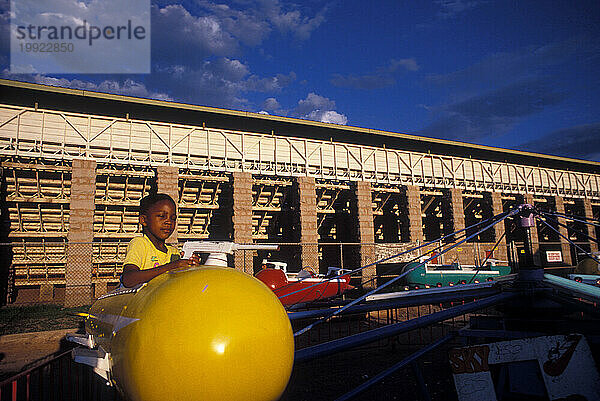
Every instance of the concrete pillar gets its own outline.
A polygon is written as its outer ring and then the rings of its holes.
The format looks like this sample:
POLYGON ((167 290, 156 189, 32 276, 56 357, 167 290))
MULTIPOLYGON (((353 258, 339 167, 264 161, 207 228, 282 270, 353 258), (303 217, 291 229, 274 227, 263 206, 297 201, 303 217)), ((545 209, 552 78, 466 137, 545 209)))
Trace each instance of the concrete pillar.
POLYGON ((409 242, 423 242, 424 239, 423 228, 420 187, 416 186, 408 185, 404 187, 407 205, 407 209, 409 230, 409 242))
POLYGON ((319 268, 318 249, 317 211, 316 206, 316 190, 315 179, 312 177, 301 177, 295 178, 298 192, 299 208, 299 222, 301 250, 301 263, 302 267, 309 266, 318 272, 319 268))
MULTIPOLYGON (((178 167, 170 166, 158 166, 156 171, 157 191, 160 193, 168 194, 174 200, 177 208, 179 201, 179 188, 178 183, 179 175, 178 177, 179 171, 178 167)), ((177 226, 172 234, 166 241, 167 243, 176 244, 178 241, 178 237, 177 226)))
MULTIPOLYGON (((590 199, 582 199, 583 206, 585 217, 590 221, 594 220, 593 211, 592 205, 590 199)), ((595 234, 594 226, 586 225, 587 230, 586 235, 587 233, 590 237, 598 239, 595 234)), ((591 252, 598 252, 598 245, 595 241, 589 240, 590 248, 591 252)))
POLYGON ((64 306, 69 307, 88 305, 92 302, 92 252, 94 207, 94 201, 96 177, 96 161, 87 159, 74 159, 72 163, 70 207, 68 242, 66 270, 66 285, 64 306))
MULTIPOLYGON (((534 262, 536 266, 541 267, 541 262, 540 247, 538 231, 536 226, 531 228, 530 231, 532 243, 532 250, 533 254, 534 262)), ((531 194, 525 194, 523 198, 525 204, 534 205, 534 196, 531 194)))
MULTIPOLYGON (((233 239, 235 243, 242 244, 248 244, 252 243, 252 187, 253 183, 251 173, 241 172, 233 172, 233 214, 232 218, 233 228, 233 239)), ((236 269, 253 275, 253 251, 234 251, 234 265, 236 269)))
MULTIPOLYGON (((571 250, 571 246, 564 237, 568 237, 568 232, 567 228, 562 226, 558 226, 558 230, 561 235, 559 239, 561 243, 561 249, 563 258, 563 262, 570 267, 572 264, 571 250)), ((558 196, 554 196, 555 208, 556 212, 560 214, 565 214, 564 202, 562 197, 558 196)))
MULTIPOLYGON (((506 237, 503 235, 505 231, 505 227, 504 222, 500 222, 493 227, 494 233, 494 244, 498 239, 503 238, 498 244, 493 256, 495 258, 503 260, 507 260, 507 250, 506 237)), ((501 193, 495 192, 485 192, 484 195, 484 202, 488 203, 491 207, 492 215, 493 216, 503 213, 503 209, 501 193)))
MULTIPOLYGON (((364 266, 371 263, 375 262, 374 227, 371 188, 371 183, 364 181, 358 181, 354 187, 354 192, 356 209, 357 223, 357 239, 360 244, 359 248, 360 262, 360 266, 364 266)), ((372 279, 376 274, 376 266, 374 265, 362 270, 362 282, 365 283, 365 288, 375 288, 376 282, 372 279)))

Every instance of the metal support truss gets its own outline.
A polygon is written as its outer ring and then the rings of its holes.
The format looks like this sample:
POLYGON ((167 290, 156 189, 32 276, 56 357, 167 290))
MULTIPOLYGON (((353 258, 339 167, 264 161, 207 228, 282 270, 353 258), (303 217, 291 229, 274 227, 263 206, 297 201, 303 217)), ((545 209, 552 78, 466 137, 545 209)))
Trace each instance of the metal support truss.
POLYGON ((407 185, 444 188, 451 187, 474 191, 491 191, 552 196, 569 196, 600 199, 600 175, 499 162, 415 152, 388 148, 229 130, 92 115, 2 105, 0 109, 0 152, 9 156, 41 157, 47 159, 71 159, 77 157, 90 157, 99 162, 145 165, 167 164, 187 168, 222 172, 245 171, 262 175, 297 176, 311 176, 328 180, 367 181, 384 184, 407 185))

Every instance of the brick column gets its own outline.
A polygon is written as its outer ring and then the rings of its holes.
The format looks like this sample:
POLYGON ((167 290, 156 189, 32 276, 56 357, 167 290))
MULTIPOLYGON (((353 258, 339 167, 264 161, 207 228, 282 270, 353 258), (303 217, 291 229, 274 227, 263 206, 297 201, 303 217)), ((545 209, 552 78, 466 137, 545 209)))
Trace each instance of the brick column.
MULTIPOLYGON (((359 250, 360 258, 360 265, 363 266, 375 262, 374 229, 374 225, 372 205, 371 184, 365 181, 358 181, 354 187, 354 192, 356 208, 357 224, 357 238, 360 244, 359 250)), ((376 282, 372 279, 376 274, 376 266, 372 266, 362 270, 362 281, 366 288, 375 288, 376 282)))
MULTIPOLYGON (((247 244, 252 243, 252 187, 253 183, 251 174, 243 172, 233 172, 233 214, 232 218, 233 228, 233 239, 235 243, 242 244, 247 244)), ((253 251, 234 251, 234 265, 236 269, 240 270, 252 275, 253 273, 253 251)))
POLYGON ((101 296, 105 295, 108 291, 108 283, 105 281, 97 281, 94 285, 94 298, 98 298, 101 296))
POLYGON ((94 201, 96 177, 96 161, 86 159, 74 159, 72 163, 70 206, 67 258, 66 269, 66 285, 64 306, 69 307, 87 305, 91 303, 93 297, 92 290, 92 245, 93 237, 94 201))
MULTIPOLYGON (((178 183, 179 175, 178 177, 179 171, 178 167, 170 166, 158 166, 156 170, 157 190, 158 192, 168 194, 175 202, 177 208, 179 201, 179 188, 178 183)), ((177 225, 172 235, 166 240, 167 243, 176 244, 178 241, 177 225)))
MULTIPOLYGON (((582 199, 584 214, 585 212, 585 217, 591 221, 594 220, 592 205, 590 199, 582 199)), ((598 239, 595 234, 594 226, 586 225, 585 226, 587 230, 586 232, 590 237, 598 239)), ((590 248, 591 252, 598 252, 598 244, 591 240, 589 240, 590 248)))
MULTIPOLYGON (((503 207, 502 202, 501 193, 495 192, 484 192, 484 201, 491 206, 492 216, 495 216, 503 212, 503 207)), ((497 248, 494 252, 494 258, 503 260, 507 260, 507 249, 506 238, 505 235, 498 244, 497 248)), ((500 238, 502 237, 505 231, 505 226, 503 222, 497 224, 493 226, 494 234, 494 243, 500 238)))
POLYGON ((298 192, 299 208, 299 222, 301 250, 301 267, 308 266, 319 272, 318 244, 317 215, 316 204, 316 190, 315 179, 312 177, 297 177, 296 182, 298 192))
POLYGON ((409 229, 409 242, 423 242, 424 239, 423 228, 420 187, 409 185, 405 187, 405 194, 407 202, 407 210, 409 229))
MULTIPOLYGON (((531 228, 530 231, 532 243, 532 249, 534 262, 536 266, 541 267, 541 260, 540 249, 539 236, 537 228, 537 222, 536 226, 531 228)), ((523 198, 525 204, 534 205, 534 198, 532 194, 525 194, 523 198)))
POLYGON ((40 285, 39 297, 39 301, 42 302, 52 302, 54 298, 54 284, 44 283, 40 285))
MULTIPOLYGON (((561 244, 561 249, 564 263, 571 267, 572 264, 571 251, 571 247, 570 245, 563 236, 568 238, 568 232, 567 228, 562 226, 558 226, 558 231, 562 236, 559 237, 561 244)), ((555 196, 554 199, 556 212, 560 214, 565 214, 565 210, 564 205, 563 198, 559 196, 555 196)))

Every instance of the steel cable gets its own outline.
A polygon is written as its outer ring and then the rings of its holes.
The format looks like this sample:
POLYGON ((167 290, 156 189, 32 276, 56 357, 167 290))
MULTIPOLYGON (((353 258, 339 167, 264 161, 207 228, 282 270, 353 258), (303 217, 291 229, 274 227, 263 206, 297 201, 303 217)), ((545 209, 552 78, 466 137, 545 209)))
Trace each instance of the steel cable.
MULTIPOLYGON (((308 331, 317 325, 333 317, 352 306, 362 301, 369 296, 379 291, 397 281, 420 266, 425 265, 425 264, 439 255, 429 258, 404 272, 397 277, 370 291, 355 300, 336 310, 328 316, 326 316, 308 325, 294 334, 294 336, 298 336, 308 331)), ((498 215, 499 216, 505 215, 503 217, 489 224, 482 229, 476 232, 462 240, 443 250, 442 254, 456 247, 479 234, 483 232, 507 218, 514 215, 520 211, 520 208, 516 208, 512 210, 498 215)), ((498 216, 493 216, 490 220, 495 218, 498 216)))
MULTIPOLYGON (((405 251, 383 258, 371 263, 353 270, 345 274, 350 275, 359 272, 366 268, 373 266, 417 250, 456 235, 465 231, 465 236, 467 230, 473 229, 495 219, 499 219, 498 221, 492 224, 493 225, 505 219, 512 211, 504 212, 483 221, 477 223, 465 228, 446 235, 435 240, 423 244, 405 251)), ((278 297, 280 299, 287 297, 302 291, 305 291, 316 286, 324 284, 320 282, 278 297)), ((465 240, 461 241, 461 243, 486 230, 487 228, 476 233, 465 240)), ((326 281, 330 281, 338 277, 331 277, 326 281)), ((294 305, 293 303, 290 307, 294 305)))

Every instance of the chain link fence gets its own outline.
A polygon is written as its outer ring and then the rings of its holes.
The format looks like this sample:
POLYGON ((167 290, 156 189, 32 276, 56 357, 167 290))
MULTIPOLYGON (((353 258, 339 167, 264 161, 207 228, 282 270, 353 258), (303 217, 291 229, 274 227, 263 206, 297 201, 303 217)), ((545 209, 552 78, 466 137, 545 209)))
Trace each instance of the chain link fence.
POLYGON ((107 246, 100 242, 82 243, 62 241, 17 242, 0 244, 0 268, 1 274, 0 289, 3 303, 11 305, 45 304, 49 303, 63 305, 67 307, 89 305, 99 296, 118 286, 127 244, 111 244, 107 246))
MULTIPOLYGON (((37 304, 52 303, 67 306, 90 305, 93 300, 118 286, 128 242, 110 241, 83 243, 41 240, 37 242, 18 241, 0 244, 0 293, 3 304, 37 304)), ((264 261, 286 262, 288 272, 297 272, 305 268, 324 275, 330 267, 354 270, 364 267, 364 271, 355 273, 353 283, 373 287, 398 275, 403 265, 424 255, 433 256, 440 251, 441 244, 433 243, 416 250, 418 243, 278 243, 279 250, 239 250, 229 257, 229 265, 250 274, 258 273, 264 261)), ((489 256, 517 266, 525 251, 522 243, 512 242, 494 249, 493 243, 466 243, 435 259, 431 263, 449 264, 457 261, 465 265, 479 264, 489 256)), ((533 245, 538 251, 539 263, 544 267, 562 267, 575 265, 584 257, 583 252, 570 245, 558 242, 543 242, 533 245)), ((589 249, 589 243, 580 243, 583 249, 589 249)))

